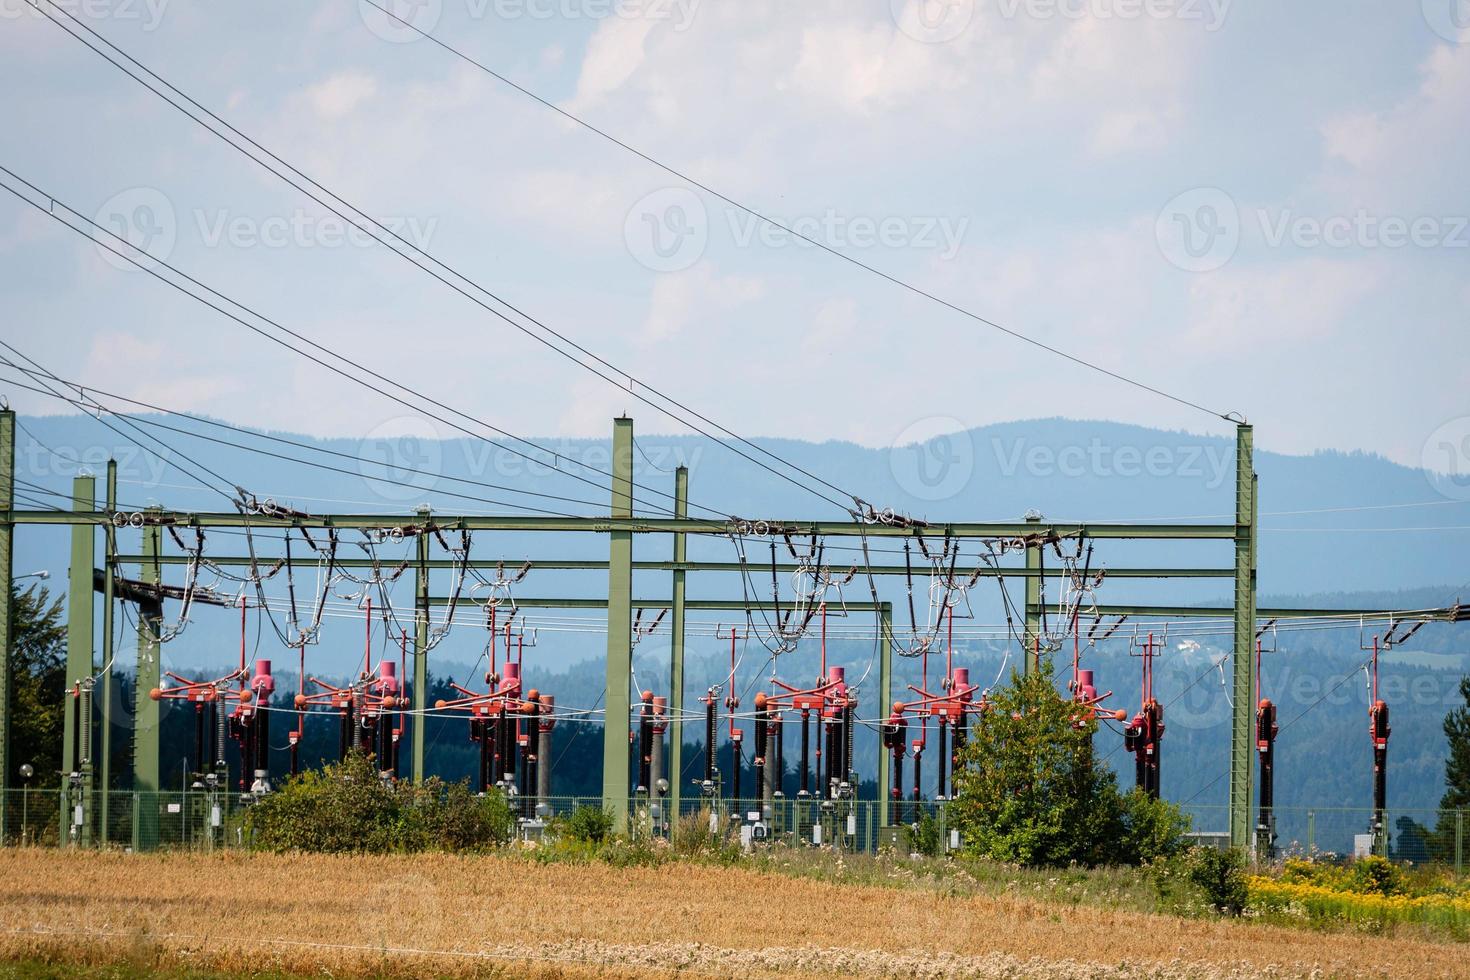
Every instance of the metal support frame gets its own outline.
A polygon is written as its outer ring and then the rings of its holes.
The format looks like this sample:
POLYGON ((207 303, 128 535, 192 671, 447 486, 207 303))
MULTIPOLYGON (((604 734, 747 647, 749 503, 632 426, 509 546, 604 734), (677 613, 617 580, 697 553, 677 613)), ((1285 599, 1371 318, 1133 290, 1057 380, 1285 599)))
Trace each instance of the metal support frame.
MULTIPOLYGON (((892 622, 892 606, 884 602, 878 611, 880 655, 879 674, 879 699, 875 709, 869 709, 877 717, 885 717, 892 707, 893 693, 891 628, 892 622)), ((891 826, 890 800, 888 791, 890 771, 889 753, 880 748, 878 755, 878 787, 879 827, 891 826)))
MULTIPOLYGON (((677 567, 672 573, 672 601, 670 695, 671 719, 668 727, 671 739, 668 775, 669 787, 668 804, 672 817, 668 824, 673 834, 678 825, 682 795, 682 765, 684 694, 686 571, 677 567)), ((681 465, 675 472, 674 512, 676 517, 687 518, 689 470, 681 465)), ((673 544, 673 561, 677 566, 687 561, 687 536, 683 533, 675 533, 673 544)))
POLYGON ((1232 661, 1232 705, 1228 807, 1230 841, 1233 848, 1244 850, 1250 846, 1254 725, 1256 593, 1256 496, 1257 480, 1253 464, 1253 429, 1248 425, 1239 425, 1237 432, 1234 615, 1234 637, 1232 661))
MULTIPOLYGON (((1024 644, 1025 648, 1022 652, 1023 672, 1026 676, 1040 671, 1040 653, 1038 647, 1042 631, 1042 552, 1040 547, 1025 549, 1025 598, 1024 613, 1025 621, 1024 644)), ((1039 515, 1027 518, 1028 524, 1039 525, 1042 519, 1039 515)))
MULTIPOLYGON (((133 816, 132 843, 135 851, 157 846, 161 781, 160 739, 161 703, 152 699, 149 692, 161 685, 161 645, 157 641, 161 635, 163 614, 162 599, 147 600, 140 598, 138 602, 137 650, 134 683, 133 766, 133 816)), ((157 559, 162 549, 162 528, 155 524, 143 528, 143 561, 140 566, 140 581, 156 587, 162 582, 161 566, 157 559)))
POLYGON ((426 727, 423 714, 428 704, 428 685, 429 593, 430 585, 427 563, 429 551, 429 537, 422 534, 416 537, 415 590, 415 621, 412 707, 414 712, 412 724, 412 780, 421 781, 426 777, 426 727))
MULTIPOLYGON (((91 698, 82 699, 77 696, 82 684, 90 685, 94 667, 94 603, 95 526, 77 524, 71 528, 71 549, 68 582, 65 681, 66 698, 63 711, 62 790, 60 797, 61 841, 71 841, 69 830, 76 806, 82 807, 81 833, 75 842, 84 843, 91 824, 93 758, 76 758, 77 746, 90 746, 91 698), (87 717, 80 717, 76 705, 87 704, 87 717), (76 729, 80 726, 87 726, 86 738, 76 729)), ((89 476, 79 476, 73 479, 73 508, 80 512, 95 512, 96 480, 89 476)))
MULTIPOLYGON (((7 408, 0 412, 0 505, 6 514, 0 521, 0 589, 4 589, 0 601, 0 799, 4 798, 12 780, 11 735, 11 698, 13 614, 12 604, 13 572, 13 532, 15 437, 15 413, 7 408)), ((7 832, 5 808, 0 808, 0 841, 4 840, 7 832)))
MULTIPOLYGON (((115 654, 113 637, 115 580, 116 528, 109 522, 104 529, 105 552, 104 556, 102 621, 100 733, 98 754, 100 758, 98 786, 101 802, 97 827, 100 840, 105 843, 109 840, 111 771, 113 712, 113 659, 115 654)), ((117 462, 109 458, 106 469, 105 500, 108 513, 115 511, 117 499, 117 462)))
MULTIPOLYGON (((603 780, 603 807, 613 814, 616 826, 626 825, 630 774, 627 736, 631 705, 629 691, 631 668, 632 622, 632 533, 627 530, 609 530, 609 569, 607 609, 607 632, 603 780)), ((612 452, 611 513, 613 518, 631 518, 633 513, 633 420, 625 417, 615 419, 612 452)))

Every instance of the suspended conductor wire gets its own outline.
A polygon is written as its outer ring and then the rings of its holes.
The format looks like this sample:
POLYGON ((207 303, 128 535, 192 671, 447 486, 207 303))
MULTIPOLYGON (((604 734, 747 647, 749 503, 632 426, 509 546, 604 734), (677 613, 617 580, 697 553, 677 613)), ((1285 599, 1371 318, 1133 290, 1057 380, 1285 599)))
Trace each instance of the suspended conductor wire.
MULTIPOLYGON (((48 5, 190 105, 281 166, 358 215, 375 228, 375 232, 265 162, 73 30, 38 5, 36 9, 65 32, 240 153, 318 203, 442 283, 532 339, 668 417, 708 436, 700 427, 638 393, 636 386, 647 390, 661 400, 786 467, 846 497, 849 493, 711 420, 580 345, 402 237, 358 207, 287 162, 215 114, 53 2, 44 0, 48 5), (629 381, 627 386, 481 300, 389 242, 385 235, 423 256, 435 265, 576 351, 629 381)), ((728 449, 786 481, 845 510, 844 504, 727 444, 728 449)), ((668 493, 654 491, 668 498, 668 493)))
MULTIPOLYGON (((256 432, 226 423, 183 413, 107 392, 92 386, 57 378, 58 382, 153 411, 334 457, 387 467, 388 464, 262 432, 256 432)), ((331 472, 360 477, 366 481, 411 489, 423 489, 416 485, 386 477, 370 476, 359 469, 352 470, 286 455, 213 437, 200 432, 167 425, 156 420, 122 415, 114 410, 106 409, 111 416, 132 418, 136 422, 225 446, 331 472)), ((466 479, 449 475, 435 474, 436 479, 540 498, 600 508, 606 506, 600 502, 466 479)), ((435 490, 440 495, 518 509, 535 510, 522 505, 449 491, 435 490)), ((84 403, 18 383, 18 387, 70 401, 80 408, 84 403)), ((0 357, 0 362, 29 375, 35 373, 0 357)), ((537 512, 557 516, 576 516, 550 510, 537 512)))
MULTIPOLYGON (((505 445, 412 403, 404 398, 375 386, 358 376, 297 347, 163 275, 135 257, 94 236, 56 213, 60 209, 120 244, 147 256, 151 262, 224 302, 234 306, 280 331, 322 351, 364 373, 376 377, 381 377, 367 368, 296 333, 245 305, 208 286, 174 266, 134 247, 124 239, 0 164, 0 171, 46 200, 45 206, 5 183, 0 183, 0 187, 68 229, 154 278, 256 334, 410 410, 440 422, 470 437, 484 442, 532 462, 545 464, 526 453, 505 445)), ((607 489, 594 481, 555 467, 557 473, 601 489, 607 489)), ((527 441, 511 435, 485 421, 463 416, 484 427, 518 441, 527 441)), ((390 379, 381 379, 433 405, 438 403, 390 379)), ((671 515, 671 510, 645 501, 645 505, 671 515)), ((203 486, 229 497, 226 493, 200 480, 203 486)), ((724 525, 711 525, 710 530, 724 533, 724 525)), ((559 459, 569 459, 549 450, 542 450, 559 459)), ((169 463, 197 480, 197 476, 169 463)), ((555 516, 576 516, 559 513, 555 516)))
POLYGON ((1240 424, 1235 418, 1061 350, 945 299, 895 275, 886 272, 785 224, 720 192, 709 185, 651 156, 515 82, 439 38, 404 19, 376 0, 363 0, 397 22, 463 61, 578 126, 598 136, 668 174, 710 195, 765 224, 804 241, 837 258, 900 288, 1017 340, 1136 388, 1234 424, 1240 424))

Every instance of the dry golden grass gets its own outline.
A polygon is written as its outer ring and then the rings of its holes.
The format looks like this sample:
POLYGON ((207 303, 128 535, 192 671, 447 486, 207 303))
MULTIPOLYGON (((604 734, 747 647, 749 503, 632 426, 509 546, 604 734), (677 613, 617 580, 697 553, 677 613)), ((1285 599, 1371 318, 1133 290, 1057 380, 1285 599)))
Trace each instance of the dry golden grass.
POLYGON ((1431 977, 1467 975, 1467 947, 1414 939, 1309 932, 1238 922, 1190 920, 1094 907, 1062 907, 1017 897, 949 897, 923 891, 835 884, 735 869, 672 864, 654 868, 617 869, 594 863, 537 865, 516 857, 287 857, 238 853, 130 855, 10 849, 0 853, 0 958, 60 958, 89 962, 117 958, 145 966, 343 974, 602 976, 853 974, 872 976, 1159 977, 1354 976, 1431 977))

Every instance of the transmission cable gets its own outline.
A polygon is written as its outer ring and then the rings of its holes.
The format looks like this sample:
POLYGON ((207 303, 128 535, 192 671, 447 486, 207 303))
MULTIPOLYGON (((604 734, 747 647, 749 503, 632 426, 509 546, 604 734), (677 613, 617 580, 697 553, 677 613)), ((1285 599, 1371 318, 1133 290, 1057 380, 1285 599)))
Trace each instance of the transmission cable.
POLYGON ((1073 363, 1134 387, 1237 425, 1241 424, 1238 419, 1066 352, 981 315, 867 263, 817 239, 804 234, 754 208, 744 204, 686 173, 668 165, 519 84, 446 42, 397 15, 376 0, 361 0, 449 53, 580 127, 608 141, 670 175, 714 197, 765 224, 789 234, 879 278, 981 324, 1073 363))
MULTIPOLYGON (((237 151, 434 278, 519 331, 671 419, 715 440, 731 451, 797 487, 815 495, 845 511, 849 507, 711 435, 697 425, 639 394, 634 386, 639 387, 742 444, 823 485, 847 498, 854 495, 717 423, 597 355, 404 238, 366 212, 295 167, 217 115, 50 0, 45 1, 113 51, 245 142, 365 220, 376 232, 274 168, 188 110, 159 89, 45 11, 40 12, 64 31, 237 151), (470 293, 389 242, 385 235, 413 250, 452 275, 570 347, 630 382, 628 386, 600 371, 470 293)), ((453 410, 421 395, 443 409, 453 410)))

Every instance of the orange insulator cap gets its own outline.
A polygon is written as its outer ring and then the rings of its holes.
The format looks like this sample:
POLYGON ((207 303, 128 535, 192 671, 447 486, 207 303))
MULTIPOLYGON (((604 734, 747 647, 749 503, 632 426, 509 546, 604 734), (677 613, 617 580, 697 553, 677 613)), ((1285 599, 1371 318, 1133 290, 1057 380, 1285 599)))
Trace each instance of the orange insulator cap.
POLYGON ((306 705, 308 700, 306 696, 298 693, 294 698, 294 703, 297 708, 302 708, 306 705))
POLYGON ((152 688, 149 695, 151 700, 156 701, 161 700, 162 694, 162 690, 159 688, 152 688))
POLYGON ((446 702, 442 699, 437 699, 435 704, 436 711, 442 709, 446 706, 446 702))
POLYGON ((253 692, 247 689, 240 692, 239 699, 242 703, 248 703, 253 700, 253 692))

